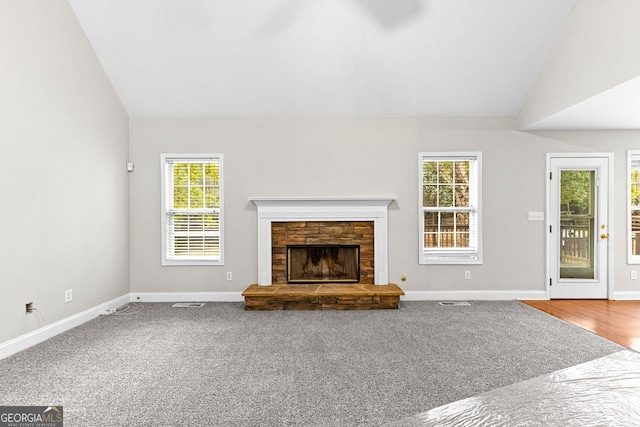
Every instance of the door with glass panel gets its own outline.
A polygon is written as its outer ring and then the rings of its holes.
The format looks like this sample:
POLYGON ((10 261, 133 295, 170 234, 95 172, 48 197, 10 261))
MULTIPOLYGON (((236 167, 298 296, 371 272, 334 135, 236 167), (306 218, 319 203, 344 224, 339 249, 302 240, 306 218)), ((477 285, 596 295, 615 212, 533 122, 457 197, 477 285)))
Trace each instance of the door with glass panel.
POLYGON ((548 286, 550 299, 606 299, 608 295, 609 228, 608 223, 609 204, 608 193, 609 157, 551 157, 549 159, 549 207, 548 230, 549 281, 548 286))

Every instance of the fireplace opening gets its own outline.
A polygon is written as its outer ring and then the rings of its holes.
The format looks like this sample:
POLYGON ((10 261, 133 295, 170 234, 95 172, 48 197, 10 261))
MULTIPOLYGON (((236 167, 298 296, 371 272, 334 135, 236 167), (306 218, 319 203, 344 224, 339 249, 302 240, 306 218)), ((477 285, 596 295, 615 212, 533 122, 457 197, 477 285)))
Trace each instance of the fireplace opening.
POLYGON ((316 283, 328 282, 333 283, 360 283, 360 245, 286 245, 286 274, 287 283, 293 284, 316 283))

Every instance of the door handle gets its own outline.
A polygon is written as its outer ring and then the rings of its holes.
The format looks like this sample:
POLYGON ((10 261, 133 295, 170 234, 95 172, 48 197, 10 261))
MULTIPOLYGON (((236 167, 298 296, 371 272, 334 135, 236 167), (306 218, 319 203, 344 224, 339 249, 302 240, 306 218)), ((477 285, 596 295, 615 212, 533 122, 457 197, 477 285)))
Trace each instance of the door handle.
POLYGON ((604 233, 600 235, 601 239, 606 239, 610 236, 608 234, 604 234, 604 233))

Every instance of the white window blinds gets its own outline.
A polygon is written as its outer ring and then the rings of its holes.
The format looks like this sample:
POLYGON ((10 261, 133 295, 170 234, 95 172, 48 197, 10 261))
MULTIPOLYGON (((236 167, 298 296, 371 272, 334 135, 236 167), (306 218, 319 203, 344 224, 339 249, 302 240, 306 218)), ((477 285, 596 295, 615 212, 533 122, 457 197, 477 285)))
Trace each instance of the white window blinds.
POLYGON ((163 234, 164 238, 163 253, 164 264, 199 264, 222 263, 222 155, 163 155, 163 234))

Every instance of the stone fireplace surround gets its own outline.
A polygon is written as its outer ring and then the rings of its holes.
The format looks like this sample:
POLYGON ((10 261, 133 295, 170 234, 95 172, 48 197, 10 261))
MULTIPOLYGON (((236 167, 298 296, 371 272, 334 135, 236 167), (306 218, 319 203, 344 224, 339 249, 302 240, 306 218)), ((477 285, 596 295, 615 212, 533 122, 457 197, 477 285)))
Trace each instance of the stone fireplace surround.
MULTIPOLYGON (((290 245, 294 246, 350 245, 358 247, 360 254, 356 268, 359 272, 358 279, 350 283, 374 284, 374 227, 372 221, 288 221, 286 222, 272 222, 272 284, 286 284, 288 275, 287 269, 290 262, 287 252, 290 245)), ((332 283, 329 279, 314 283, 332 283)))
MULTIPOLYGON (((250 285, 243 293, 246 310, 321 310, 326 309, 347 310, 397 309, 403 292, 397 285, 388 282, 388 237, 387 210, 394 197, 319 198, 270 198, 257 197, 249 199, 258 207, 258 284, 250 285), (274 245, 273 228, 278 228, 285 224, 308 224, 313 222, 328 225, 326 230, 312 239, 328 240, 324 233, 341 227, 332 227, 339 224, 351 223, 347 228, 364 225, 373 230, 373 248, 373 259, 366 261, 374 267, 365 282, 344 284, 327 283, 317 284, 278 284, 280 278, 273 276, 273 271, 282 260, 278 244, 274 245)), ((355 234, 367 234, 370 242, 371 231, 364 232, 360 230, 355 234)), ((343 236, 341 243, 346 243, 352 238, 343 236)))

